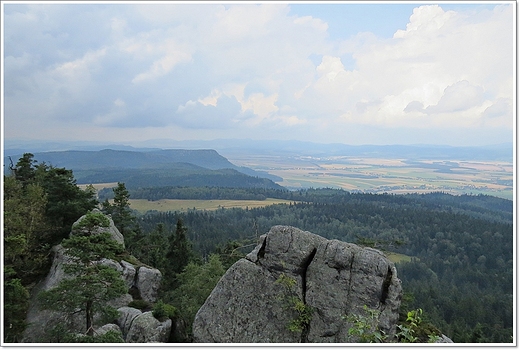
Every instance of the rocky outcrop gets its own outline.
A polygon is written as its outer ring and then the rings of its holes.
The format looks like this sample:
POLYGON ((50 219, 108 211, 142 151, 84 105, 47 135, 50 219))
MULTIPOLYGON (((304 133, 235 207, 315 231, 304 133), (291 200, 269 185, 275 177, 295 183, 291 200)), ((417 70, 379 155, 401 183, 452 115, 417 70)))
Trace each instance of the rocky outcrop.
POLYGON ((194 342, 253 343, 268 342, 275 343, 302 342, 325 343, 349 341, 348 330, 351 326, 345 316, 361 313, 364 305, 379 312, 378 327, 389 335, 395 334, 402 291, 394 264, 377 250, 335 240, 328 240, 320 236, 288 226, 274 226, 267 234, 260 237, 260 242, 252 252, 232 266, 221 279, 197 314, 193 326, 194 342), (298 324, 301 314, 294 307, 298 301, 310 309, 311 321, 298 324))
POLYGON ((122 332, 123 339, 128 343, 167 342, 172 328, 172 321, 168 319, 162 322, 156 319, 151 312, 144 312, 144 313, 137 309, 129 307, 123 307, 118 309, 120 316, 117 322, 122 332))
POLYGON ((120 336, 122 339, 122 332, 118 325, 114 324, 110 323, 112 324, 107 324, 99 328, 95 331, 95 336, 100 336, 105 334, 110 331, 113 332, 114 332, 120 336))
POLYGON ((135 278, 135 286, 139 292, 140 295, 143 300, 153 303, 157 300, 160 283, 162 276, 161 272, 157 269, 143 266, 137 270, 135 278))
MULTIPOLYGON (((114 240, 124 246, 125 246, 124 240, 124 236, 118 230, 110 216, 106 216, 109 220, 109 227, 98 227, 94 229, 93 234, 104 232, 108 232, 114 240)), ((73 235, 78 233, 77 227, 80 221, 84 219, 85 216, 81 216, 72 226, 72 230, 70 234, 73 235)), ((93 209, 92 212, 95 213, 101 213, 100 209, 93 209)))
MULTIPOLYGON (((64 266, 71 260, 65 253, 65 249, 60 245, 53 247, 53 262, 48 275, 33 291, 27 317, 28 326, 24 334, 23 342, 41 342, 45 333, 58 324, 67 324, 70 332, 80 334, 84 331, 85 323, 83 314, 76 315, 71 318, 59 312, 43 310, 38 306, 37 294, 43 290, 48 290, 58 285, 60 281, 68 277, 64 270, 64 266)), ((144 300, 149 303, 157 302, 158 291, 162 277, 161 272, 157 269, 145 266, 137 266, 124 260, 118 261, 103 258, 99 263, 113 268, 119 272, 129 288, 135 290, 132 295, 128 293, 110 301, 106 304, 121 311, 135 298, 131 295, 144 300)), ((171 327, 171 320, 168 327, 168 321, 162 322, 152 320, 153 316, 151 312, 135 325, 139 325, 139 330, 134 329, 130 342, 156 342, 167 341, 171 327), (168 335, 164 335, 166 331, 168 335)), ((104 229, 108 231, 115 240, 124 243, 124 239, 110 218, 110 226, 106 228, 96 228, 100 233, 104 229)), ((99 318, 94 317, 95 334, 101 334, 109 330, 114 330, 114 324, 105 325, 99 318)), ((124 340, 131 329, 120 328, 124 340)), ((71 235, 78 233, 73 229, 71 235)), ((121 323, 126 325, 129 323, 121 323)))

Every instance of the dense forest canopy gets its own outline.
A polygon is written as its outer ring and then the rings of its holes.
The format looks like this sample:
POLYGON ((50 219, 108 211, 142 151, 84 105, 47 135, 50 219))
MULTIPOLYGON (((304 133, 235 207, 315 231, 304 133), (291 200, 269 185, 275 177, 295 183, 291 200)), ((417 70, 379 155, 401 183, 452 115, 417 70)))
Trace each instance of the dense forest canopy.
POLYGON ((156 187, 137 186, 127 188, 122 181, 112 190, 99 193, 99 204, 92 186, 83 191, 77 186, 72 171, 36 162, 31 154, 25 154, 4 178, 4 341, 18 342, 24 329, 24 319, 30 290, 49 270, 49 249, 68 236, 73 222, 96 206, 111 215, 117 227, 124 235, 127 252, 144 263, 160 268, 165 278, 160 301, 175 306, 177 319, 184 328, 173 341, 189 341, 191 320, 215 284, 229 266, 254 247, 259 236, 275 225, 291 225, 325 237, 377 248, 387 253, 398 253, 397 271, 404 288, 403 311, 421 308, 425 318, 456 342, 510 343, 513 335, 513 202, 489 196, 455 196, 443 193, 398 195, 358 193, 326 188, 291 191, 281 188, 234 188, 230 186, 177 186, 167 185, 156 187), (291 204, 282 204, 250 209, 220 209, 215 211, 151 212, 141 215, 129 208, 129 198, 246 199, 278 198, 292 200, 291 204))
MULTIPOLYGON (((171 228, 179 217, 189 229, 189 236, 197 252, 204 256, 230 241, 238 241, 245 245, 252 245, 260 234, 267 232, 271 226, 279 224, 290 225, 330 238, 371 246, 385 251, 403 254, 410 259, 400 261, 397 265, 410 308, 423 308, 435 324, 457 342, 511 342, 513 315, 513 250, 512 201, 484 195, 454 196, 442 193, 399 195, 382 195, 355 193, 332 189, 313 189, 297 191, 248 190, 250 197, 265 196, 295 200, 293 204, 250 209, 220 209, 216 211, 150 212, 139 217, 139 222, 144 231, 150 230, 159 222, 171 228)), ((235 191, 211 188, 167 188, 170 194, 175 191, 179 197, 213 198, 236 198, 245 196, 243 189, 235 191)), ((153 193, 155 189, 141 189, 134 193, 153 193)))

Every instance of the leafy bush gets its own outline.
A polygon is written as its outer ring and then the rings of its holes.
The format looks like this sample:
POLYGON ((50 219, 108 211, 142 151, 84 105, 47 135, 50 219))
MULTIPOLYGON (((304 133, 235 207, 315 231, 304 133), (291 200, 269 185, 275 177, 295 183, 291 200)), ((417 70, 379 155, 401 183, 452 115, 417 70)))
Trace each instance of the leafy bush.
POLYGON ((5 277, 4 287, 4 342, 18 342, 22 337, 27 324, 25 320, 25 315, 28 309, 29 297, 29 293, 18 278, 12 278, 15 273, 13 269, 9 267, 4 267, 4 279, 5 277))
POLYGON ((420 343, 424 342, 433 343, 438 339, 441 334, 439 330, 430 324, 422 321, 423 310, 419 308, 419 309, 408 311, 406 321, 398 325, 397 324, 398 331, 396 336, 399 341, 405 343, 420 343))
POLYGON ((287 326, 290 331, 297 332, 303 332, 307 328, 311 321, 313 312, 313 308, 308 305, 298 296, 294 290, 294 286, 296 286, 296 280, 282 273, 276 281, 276 283, 281 285, 284 289, 284 293, 283 298, 286 304, 286 308, 290 310, 296 311, 296 316, 291 320, 287 326))
POLYGON ((85 215, 86 216, 73 226, 73 230, 85 229, 90 235, 93 229, 97 227, 101 227, 105 228, 109 227, 110 223, 109 219, 101 212, 94 212, 90 211, 85 215))
POLYGON ((144 300, 140 299, 136 300, 134 300, 129 303, 128 306, 134 308, 138 309, 142 311, 151 309, 151 304, 148 302, 144 300))
POLYGON ((364 312, 364 315, 360 315, 354 314, 342 317, 352 324, 352 326, 348 331, 349 340, 362 343, 382 343, 388 338, 384 331, 378 329, 378 326, 380 311, 371 309, 365 304, 363 308, 364 312))
POLYGON ((177 309, 173 306, 169 304, 164 303, 161 299, 154 306, 152 312, 153 316, 157 319, 162 322, 168 318, 173 320, 177 313, 177 309))

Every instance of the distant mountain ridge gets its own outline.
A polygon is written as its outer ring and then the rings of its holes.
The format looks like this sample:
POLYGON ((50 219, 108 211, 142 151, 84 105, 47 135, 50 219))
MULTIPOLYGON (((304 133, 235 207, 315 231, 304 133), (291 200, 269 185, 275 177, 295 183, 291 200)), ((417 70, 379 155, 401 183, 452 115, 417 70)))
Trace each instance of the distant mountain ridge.
POLYGON ((97 151, 105 149, 147 152, 156 151, 169 148, 198 150, 211 149, 227 157, 234 154, 269 155, 327 156, 351 156, 385 158, 416 159, 495 160, 512 161, 515 144, 511 142, 493 145, 471 146, 457 146, 424 144, 402 145, 397 144, 387 145, 352 145, 340 143, 322 143, 294 140, 263 140, 241 139, 189 140, 175 141, 177 140, 157 139, 159 140, 138 141, 125 144, 77 141, 65 142, 37 141, 5 140, 4 155, 22 154, 29 151, 33 153, 40 152, 72 150, 97 151))
MULTIPOLYGON (((95 183, 97 178, 100 183, 104 178, 108 183, 125 175, 134 177, 138 169, 141 173, 145 170, 154 172, 156 175, 160 172, 168 174, 179 179, 180 175, 185 176, 201 175, 208 176, 235 176, 239 174, 266 179, 273 181, 282 181, 283 179, 265 172, 258 171, 245 167, 236 166, 216 151, 211 149, 201 149, 197 150, 179 149, 136 151, 105 149, 97 151, 57 151, 33 153, 35 158, 40 164, 44 162, 53 166, 62 167, 73 170, 78 183, 90 182, 95 183)), ((4 161, 4 166, 8 167, 10 163, 9 156, 15 165, 22 154, 6 154, 4 161)), ((279 186, 274 183, 266 183, 268 188, 275 188, 279 186)), ((246 178, 242 176, 236 180, 242 183, 246 178)), ((247 179, 248 184, 253 182, 247 179)))
MULTIPOLYGON (((79 151, 75 150, 67 151, 60 151, 42 152, 34 153, 34 158, 40 162, 45 162, 54 166, 69 168, 75 170, 80 170, 104 168, 126 168, 130 169, 147 168, 153 168, 166 165, 173 163, 187 163, 214 170, 217 169, 237 169, 238 167, 233 164, 214 150, 191 150, 179 149, 143 151, 131 151, 121 150, 105 149, 98 151, 79 151)), ((22 155, 13 156, 13 161, 22 155)))

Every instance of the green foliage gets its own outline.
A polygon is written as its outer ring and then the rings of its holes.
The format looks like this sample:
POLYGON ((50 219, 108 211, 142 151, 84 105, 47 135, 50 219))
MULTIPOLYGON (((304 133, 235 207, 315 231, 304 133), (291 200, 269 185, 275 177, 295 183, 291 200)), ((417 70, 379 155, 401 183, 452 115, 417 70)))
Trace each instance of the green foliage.
POLYGON ((65 265, 65 271, 73 273, 76 268, 82 269, 86 266, 95 265, 91 262, 100 260, 104 258, 111 259, 115 259, 117 255, 122 254, 124 250, 123 246, 112 239, 111 235, 107 232, 103 232, 98 234, 81 236, 82 235, 72 235, 69 239, 63 240, 62 245, 66 249, 66 253, 71 257, 73 263, 65 265))
POLYGON ((313 312, 313 308, 303 302, 300 298, 292 297, 288 301, 291 306, 291 309, 295 311, 297 315, 296 317, 292 319, 288 325, 288 329, 294 332, 302 332, 307 327, 308 327, 312 319, 313 312))
POLYGON ((380 311, 378 310, 370 309, 367 305, 363 305, 363 314, 352 314, 344 317, 351 325, 348 331, 349 342, 370 343, 382 343, 387 340, 387 336, 384 331, 379 329, 378 325, 379 321, 380 311))
POLYGON ((294 312, 294 316, 286 327, 291 331, 296 332, 303 332, 309 325, 312 319, 314 309, 308 305, 300 298, 295 290, 297 283, 295 279, 282 273, 281 273, 275 283, 279 284, 283 287, 284 291, 281 297, 284 302, 286 309, 294 312))
POLYGON ((165 286, 172 288, 174 288, 178 285, 177 280, 177 275, 182 272, 189 262, 194 260, 195 256, 190 242, 187 236, 187 228, 185 227, 181 218, 177 220, 175 231, 173 235, 169 235, 168 240, 168 250, 166 253, 166 258, 168 262, 168 266, 165 277, 166 281, 165 286))
POLYGON ((85 336, 76 338, 78 343, 125 343, 124 339, 122 338, 121 334, 115 331, 109 331, 101 335, 95 335, 92 337, 87 337, 85 336))
POLYGON ((185 267, 184 271, 178 274, 178 281, 179 285, 176 289, 165 292, 162 298, 164 301, 174 306, 178 311, 178 317, 184 324, 186 328, 185 340, 191 338, 191 326, 197 312, 215 287, 217 283, 224 274, 225 270, 220 260, 218 255, 211 254, 207 262, 202 264, 191 262, 185 267))
POLYGON ((142 311, 144 310, 148 310, 152 308, 152 305, 148 302, 144 300, 140 299, 134 299, 127 305, 130 307, 132 307, 138 309, 142 311))
POLYGON ((106 199, 102 204, 102 211, 106 214, 110 214, 115 225, 123 236, 125 240, 125 245, 129 251, 133 254, 136 247, 136 243, 140 236, 141 232, 129 204, 130 195, 124 183, 118 182, 116 187, 112 189, 114 196, 113 205, 106 199))
POLYGON ((166 256, 169 246, 168 237, 163 224, 159 223, 154 231, 147 234, 140 239, 138 243, 135 244, 134 254, 136 254, 138 259, 151 266, 153 266, 158 269, 163 273, 163 280, 162 285, 169 278, 168 267, 169 262, 166 256))
MULTIPOLYGON (((139 218, 139 226, 128 205, 130 192, 134 198, 135 190, 127 191, 123 183, 117 183, 118 200, 103 206, 117 220, 130 252, 143 262, 166 271, 172 262, 175 272, 163 274, 165 282, 174 281, 163 293, 165 301, 175 306, 190 329, 194 315, 227 267, 242 255, 239 245, 256 240, 257 236, 276 224, 292 225, 328 238, 364 243, 413 257, 411 261, 399 263, 397 267, 407 298, 405 310, 422 308, 428 316, 418 315, 421 320, 416 333, 404 313, 399 330, 403 339, 425 342, 438 336, 438 327, 456 342, 511 342, 513 319, 513 255, 512 202, 488 196, 453 196, 445 194, 409 195, 404 196, 360 194, 331 189, 312 189, 297 191, 279 189, 222 190, 225 187, 173 188, 150 191, 149 196, 161 196, 163 192, 173 191, 181 196, 261 196, 293 200, 294 204, 251 209, 222 209, 214 212, 192 211, 185 213, 151 213, 139 218), (215 251, 220 255, 219 264, 211 259, 205 264, 197 263, 193 249, 205 257, 215 251), (209 264, 217 268, 210 272, 209 264), (116 213, 116 205, 122 214, 116 213)), ((4 264, 15 274, 4 272, 5 320, 21 331, 25 314, 24 287, 27 291, 48 269, 48 250, 69 233, 72 223, 96 204, 92 189, 82 191, 76 185, 71 171, 37 163, 31 154, 25 154, 13 170, 13 175, 4 177, 4 264)), ((69 247, 89 246, 96 251, 85 255, 85 259, 105 254, 121 257, 125 253, 117 247, 108 248, 108 252, 94 247, 100 245, 103 238, 98 236, 99 241, 79 239, 69 247)), ((305 308, 296 299, 288 300, 289 310, 296 315, 305 308)), ((80 265, 83 260, 77 256, 73 262, 80 265)), ((70 266, 68 272, 79 273, 70 266)), ((13 335, 4 330, 5 337, 13 335)))
POLYGON ((102 227, 104 228, 109 227, 110 223, 109 219, 105 215, 101 213, 95 212, 89 212, 81 220, 72 227, 73 230, 86 230, 87 234, 91 235, 95 227, 102 227))
POLYGON ((84 191, 77 186, 71 171, 42 164, 33 159, 34 155, 30 153, 25 153, 15 166, 11 166, 12 174, 4 177, 4 261, 5 297, 4 302, 5 320, 9 322, 4 334, 6 341, 18 341, 25 327, 25 316, 27 309, 27 294, 32 286, 40 280, 47 273, 50 266, 49 250, 70 232, 71 224, 88 210, 94 208, 97 202, 91 188, 84 191))
POLYGON ((422 308, 428 316, 428 321, 456 342, 470 342, 474 331, 479 341, 510 343, 513 332, 513 248, 512 201, 486 196, 455 196, 444 194, 410 195, 398 195, 355 193, 331 189, 310 189, 308 190, 280 192, 280 197, 300 202, 289 205, 275 205, 247 210, 238 208, 213 211, 196 211, 164 213, 151 212, 139 218, 144 232, 151 230, 161 221, 167 228, 174 227, 178 217, 182 217, 184 223, 189 229, 189 237, 195 250, 203 255, 211 254, 217 246, 223 246, 231 240, 244 241, 257 237, 257 233, 267 232, 273 225, 281 224, 294 226, 330 239, 354 242, 361 238, 379 248, 413 257, 409 262, 402 261, 396 265, 405 293, 415 296, 404 309, 408 310, 422 308))
POLYGON ((250 249, 256 245, 256 243, 251 243, 250 244, 251 240, 247 241, 245 240, 241 242, 235 240, 227 242, 224 246, 220 245, 215 248, 215 254, 218 254, 226 270, 230 267, 237 261, 246 256, 243 252, 244 249, 250 249))
POLYGON ((276 281, 276 283, 281 285, 284 289, 286 292, 291 294, 294 293, 293 289, 296 285, 297 283, 296 279, 293 278, 283 273, 281 273, 276 281))
POLYGON ((35 176, 35 165, 38 163, 33 159, 34 155, 31 153, 24 153, 22 157, 18 161, 16 165, 12 170, 14 174, 15 179, 19 181, 25 185, 33 180, 35 176))
POLYGON ((177 311, 175 307, 169 304, 164 303, 162 300, 158 300, 153 307, 153 316, 161 322, 169 318, 170 319, 174 319, 177 313, 177 311))
POLYGON ((67 236, 73 223, 86 212, 93 209, 98 203, 94 193, 90 190, 82 190, 76 184, 72 171, 62 168, 57 168, 43 164, 39 164, 36 169, 35 181, 43 187, 47 196, 46 215, 50 224, 54 227, 52 241, 54 245, 67 236))
POLYGON ((15 343, 20 340, 27 325, 23 316, 24 316, 27 311, 29 300, 29 292, 22 284, 20 279, 14 277, 17 273, 10 267, 4 266, 4 305, 4 342, 11 343, 15 343))
MULTIPOLYGON (((233 169, 212 169, 196 167, 191 164, 184 164, 179 167, 147 169, 104 169, 97 171, 89 171, 89 173, 79 179, 84 183, 103 183, 120 181, 125 183, 128 188, 136 189, 141 188, 149 188, 151 183, 156 187, 196 187, 200 188, 205 186, 227 188, 263 188, 282 189, 282 187, 271 180, 254 176, 250 176, 233 169)), ((101 198, 108 198, 109 194, 105 191, 100 191, 101 198)))
POLYGON ((77 335, 71 333, 69 328, 67 324, 63 323, 58 323, 54 325, 48 325, 50 324, 44 326, 44 336, 39 340, 43 343, 75 343, 77 335))
POLYGON ((24 284, 28 284, 40 277, 44 270, 47 262, 46 258, 48 246, 45 241, 49 227, 45 214, 45 208, 47 203, 46 196, 42 187, 34 183, 28 183, 24 185, 13 177, 4 177, 4 263, 12 267, 24 284))
MULTIPOLYGON (((82 311, 85 316, 85 327, 87 335, 93 336, 93 324, 94 314, 100 314, 107 322, 117 317, 117 310, 107 305, 106 302, 127 292, 127 286, 120 276, 119 272, 113 268, 99 263, 102 258, 113 258, 124 250, 122 246, 110 238, 110 234, 106 232, 92 235, 88 232, 83 235, 74 235, 62 242, 66 255, 70 257, 70 261, 64 265, 64 271, 71 276, 60 281, 59 285, 47 291, 41 291, 38 297, 43 308, 64 312, 68 316, 82 311)), ((96 213, 88 213, 85 219, 79 224, 80 228, 84 224, 88 227, 93 222, 103 222, 96 213)))
POLYGON ((120 333, 113 331, 109 331, 101 335, 95 333, 91 336, 87 336, 83 334, 71 333, 69 328, 64 324, 60 323, 52 327, 47 331, 45 339, 42 339, 43 342, 50 343, 124 343, 124 339, 122 337, 120 333))
POLYGON ((428 323, 424 322, 422 316, 424 310, 420 309, 412 310, 407 312, 405 322, 397 325, 398 331, 396 334, 396 338, 403 343, 421 343, 425 342, 432 343, 436 342, 441 334, 440 331, 428 323))
MULTIPOLYGON (((379 310, 370 309, 367 305, 363 305, 363 314, 352 314, 344 317, 351 325, 348 331, 349 341, 363 343, 381 343, 389 341, 388 335, 378 327, 380 312, 379 310)), ((440 332, 429 324, 424 322, 422 317, 423 309, 418 309, 407 312, 407 317, 405 321, 397 325, 398 330, 395 336, 396 340, 401 343, 425 343, 423 342, 434 343, 439 338, 440 332)))

